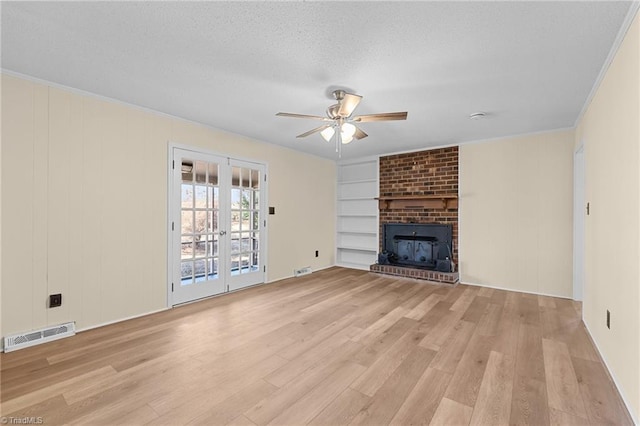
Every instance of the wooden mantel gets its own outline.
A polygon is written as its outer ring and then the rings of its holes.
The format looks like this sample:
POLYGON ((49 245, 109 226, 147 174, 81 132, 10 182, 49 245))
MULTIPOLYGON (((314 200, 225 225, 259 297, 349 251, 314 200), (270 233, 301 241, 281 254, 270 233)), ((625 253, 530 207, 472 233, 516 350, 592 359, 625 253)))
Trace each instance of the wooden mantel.
POLYGON ((454 194, 446 195, 413 195, 391 196, 385 196, 376 198, 379 202, 379 210, 396 209, 427 208, 425 209, 441 209, 458 208, 458 196, 454 194))

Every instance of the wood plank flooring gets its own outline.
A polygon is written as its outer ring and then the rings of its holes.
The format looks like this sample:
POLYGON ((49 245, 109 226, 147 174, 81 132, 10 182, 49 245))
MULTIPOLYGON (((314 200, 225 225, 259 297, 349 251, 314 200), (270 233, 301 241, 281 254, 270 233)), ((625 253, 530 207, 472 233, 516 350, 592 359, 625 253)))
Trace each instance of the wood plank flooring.
POLYGON ((414 425, 418 424, 463 425, 633 424, 580 320, 580 305, 569 300, 461 285, 452 287, 346 269, 332 268, 303 277, 284 280, 82 333, 68 339, 1 355, 0 413, 13 418, 42 417, 45 424, 260 425, 414 425))

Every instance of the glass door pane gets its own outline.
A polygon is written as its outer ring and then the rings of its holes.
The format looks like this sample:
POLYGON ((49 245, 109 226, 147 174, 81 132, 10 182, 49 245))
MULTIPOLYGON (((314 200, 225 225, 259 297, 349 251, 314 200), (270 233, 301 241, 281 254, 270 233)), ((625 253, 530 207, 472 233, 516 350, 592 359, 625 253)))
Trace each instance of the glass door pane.
POLYGON ((173 302, 180 303, 216 294, 226 289, 219 268, 221 254, 219 250, 220 234, 219 226, 220 220, 220 177, 222 161, 215 157, 177 149, 174 152, 174 185, 179 207, 178 222, 174 227, 175 239, 179 241, 179 252, 176 257, 179 261, 178 272, 175 276, 173 284, 174 293, 173 302))
POLYGON ((230 277, 229 281, 231 290, 264 282, 264 269, 261 262, 261 252, 260 235, 263 230, 264 219, 262 217, 263 211, 260 201, 260 196, 264 174, 264 166, 245 162, 231 161, 231 186, 230 190, 231 206, 230 225, 229 229, 230 235, 230 254, 229 271, 230 277))

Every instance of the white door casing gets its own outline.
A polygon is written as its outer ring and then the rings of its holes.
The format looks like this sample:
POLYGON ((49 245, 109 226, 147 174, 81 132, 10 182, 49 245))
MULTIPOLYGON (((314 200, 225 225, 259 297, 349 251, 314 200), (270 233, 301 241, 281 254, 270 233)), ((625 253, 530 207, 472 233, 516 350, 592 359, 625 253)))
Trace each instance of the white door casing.
POLYGON ((581 145, 574 154, 574 213, 573 246, 574 250, 573 263, 573 300, 582 301, 584 297, 585 271, 585 246, 586 204, 585 181, 585 166, 584 145, 581 145))

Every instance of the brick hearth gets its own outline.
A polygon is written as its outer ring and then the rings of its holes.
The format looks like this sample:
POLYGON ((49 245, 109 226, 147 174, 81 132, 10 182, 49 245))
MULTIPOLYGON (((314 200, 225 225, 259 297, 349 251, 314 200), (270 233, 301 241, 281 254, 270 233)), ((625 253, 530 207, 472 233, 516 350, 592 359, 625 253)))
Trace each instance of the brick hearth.
POLYGON ((446 284, 454 285, 459 282, 459 272, 447 273, 435 271, 416 268, 404 267, 396 265, 387 265, 375 264, 370 266, 370 271, 385 274, 425 280, 446 284))

